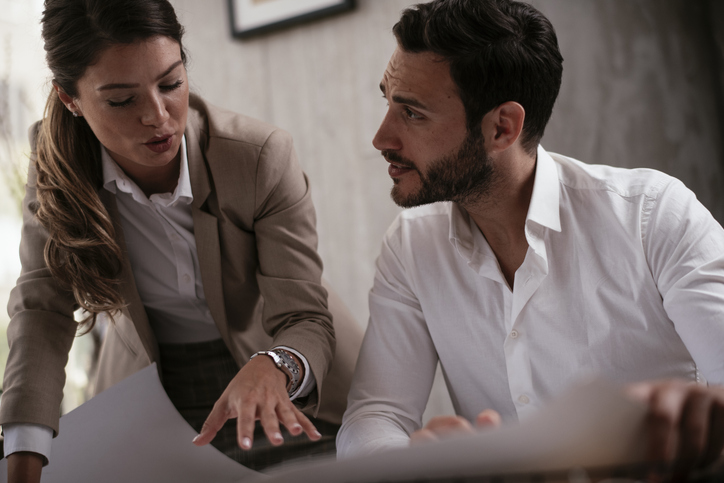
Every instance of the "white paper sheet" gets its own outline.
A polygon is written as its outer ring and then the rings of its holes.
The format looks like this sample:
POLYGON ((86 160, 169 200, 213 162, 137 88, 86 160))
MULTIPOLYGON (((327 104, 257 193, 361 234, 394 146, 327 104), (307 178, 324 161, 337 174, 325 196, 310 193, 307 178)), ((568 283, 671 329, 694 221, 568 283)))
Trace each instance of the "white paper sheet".
POLYGON ((270 473, 270 478, 262 480, 266 483, 329 483, 334 482, 355 483, 409 481, 425 481, 429 479, 447 479, 489 475, 524 474, 564 471, 575 467, 596 468, 634 464, 644 462, 645 440, 643 429, 646 407, 626 399, 615 385, 602 381, 594 381, 573 389, 529 419, 519 424, 483 431, 471 436, 460 437, 410 448, 386 451, 379 454, 336 462, 332 461, 293 467, 270 473))
MULTIPOLYGON (((538 473, 565 470, 576 467, 593 468, 634 464, 644 461, 645 441, 643 427, 646 410, 644 406, 626 399, 615 385, 599 380, 574 388, 525 422, 416 447, 386 451, 379 454, 342 461, 327 458, 303 464, 290 464, 266 474, 255 472, 238 464, 210 446, 199 448, 190 443, 196 433, 176 411, 160 384, 155 366, 150 366, 99 395, 62 418, 59 435, 53 442, 51 462, 43 471, 42 483, 100 482, 109 483, 145 482, 162 483, 290 483, 359 483, 407 481, 492 475, 538 473)), ((0 462, 0 482, 6 482, 6 459, 0 462)))
MULTIPOLYGON (((61 418, 59 435, 53 441, 49 465, 43 469, 42 483, 55 483, 102 482, 107 483, 166 483, 236 483, 261 474, 240 465, 211 446, 197 447, 191 443, 196 433, 176 410, 163 389, 154 364, 110 388, 61 418)), ((7 480, 6 459, 0 460, 0 483, 7 480)))

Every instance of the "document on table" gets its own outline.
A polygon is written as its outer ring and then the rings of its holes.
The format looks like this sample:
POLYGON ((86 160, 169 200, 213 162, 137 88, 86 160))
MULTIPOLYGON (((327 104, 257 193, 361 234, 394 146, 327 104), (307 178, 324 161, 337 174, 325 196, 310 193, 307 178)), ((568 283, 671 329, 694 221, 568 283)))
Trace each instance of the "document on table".
MULTIPOLYGON (((191 443, 197 433, 181 416, 168 398, 161 384, 155 364, 144 369, 98 395, 60 419, 59 435, 53 440, 49 464, 43 469, 42 483, 104 482, 109 483, 147 482, 160 483, 238 483, 260 474, 239 464, 211 446, 197 447, 191 443)), ((7 480, 6 459, 0 460, 0 483, 7 480)))
POLYGON ((264 483, 302 483, 335 482, 353 483, 422 481, 486 476, 525 475, 564 471, 579 467, 589 469, 634 465, 644 462, 646 445, 644 431, 645 407, 624 397, 617 385, 598 380, 573 388, 529 419, 520 423, 481 431, 474 435, 459 437, 409 448, 384 451, 379 454, 335 462, 331 460, 323 463, 292 467, 270 473, 264 483))

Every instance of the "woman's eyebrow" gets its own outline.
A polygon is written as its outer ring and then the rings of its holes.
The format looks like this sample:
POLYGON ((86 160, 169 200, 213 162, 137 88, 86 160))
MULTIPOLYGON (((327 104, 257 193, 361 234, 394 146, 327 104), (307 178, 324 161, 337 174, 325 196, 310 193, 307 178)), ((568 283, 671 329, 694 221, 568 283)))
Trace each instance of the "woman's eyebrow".
MULTIPOLYGON (((97 90, 100 91, 115 89, 119 89, 134 88, 140 85, 136 83, 134 84, 114 83, 101 85, 97 90)), ((174 70, 178 65, 182 64, 183 60, 179 60, 171 65, 168 69, 158 76, 156 80, 160 80, 174 70)))

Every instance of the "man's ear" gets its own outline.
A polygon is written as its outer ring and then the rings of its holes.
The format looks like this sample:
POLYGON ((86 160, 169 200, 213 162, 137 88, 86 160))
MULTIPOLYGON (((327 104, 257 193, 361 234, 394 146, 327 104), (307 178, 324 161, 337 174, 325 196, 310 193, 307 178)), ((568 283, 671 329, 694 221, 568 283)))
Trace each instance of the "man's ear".
POLYGON ((489 153, 500 152, 505 150, 514 144, 521 136, 525 118, 525 109, 517 102, 509 101, 498 106, 485 115, 481 124, 482 133, 484 137, 486 149, 489 153))
POLYGON ((78 112, 80 115, 80 111, 74 99, 66 93, 64 91, 60 86, 53 82, 52 86, 57 93, 61 101, 66 106, 69 111, 74 112, 78 112))

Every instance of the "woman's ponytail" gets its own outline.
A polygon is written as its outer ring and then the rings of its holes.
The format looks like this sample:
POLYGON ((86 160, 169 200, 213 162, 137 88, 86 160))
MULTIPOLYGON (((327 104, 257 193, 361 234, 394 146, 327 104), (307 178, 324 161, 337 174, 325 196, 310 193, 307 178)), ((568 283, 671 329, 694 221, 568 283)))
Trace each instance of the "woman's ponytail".
POLYGON ((100 143, 82 117, 74 117, 61 101, 56 91, 52 90, 46 105, 45 114, 38 137, 36 162, 38 207, 36 216, 49 233, 44 255, 46 263, 55 278, 74 292, 76 302, 89 314, 85 321, 92 327, 99 312, 117 312, 125 305, 119 290, 119 276, 122 253, 116 241, 113 223, 98 194, 102 184, 102 165, 100 161, 100 143))

